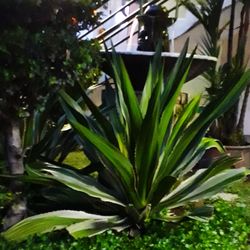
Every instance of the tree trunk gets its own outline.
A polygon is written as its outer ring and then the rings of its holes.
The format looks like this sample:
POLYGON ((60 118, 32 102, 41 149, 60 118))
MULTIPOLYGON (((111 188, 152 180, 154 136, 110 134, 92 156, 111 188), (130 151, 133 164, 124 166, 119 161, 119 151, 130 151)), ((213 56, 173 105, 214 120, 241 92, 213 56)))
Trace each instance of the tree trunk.
POLYGON ((4 143, 6 158, 7 166, 10 173, 11 174, 23 174, 24 172, 23 160, 23 156, 20 131, 19 121, 15 119, 9 119, 6 123, 4 133, 5 143, 4 143))
MULTIPOLYGON (((20 128, 18 119, 13 119, 9 118, 4 125, 4 145, 6 160, 8 171, 12 174, 24 174, 23 157, 22 146, 21 139, 20 128)), ((15 197, 8 209, 6 214, 3 219, 3 228, 4 230, 15 224, 21 220, 26 216, 27 205, 26 198, 22 196, 23 184, 18 181, 11 181, 9 187, 11 191, 15 194, 15 197)))

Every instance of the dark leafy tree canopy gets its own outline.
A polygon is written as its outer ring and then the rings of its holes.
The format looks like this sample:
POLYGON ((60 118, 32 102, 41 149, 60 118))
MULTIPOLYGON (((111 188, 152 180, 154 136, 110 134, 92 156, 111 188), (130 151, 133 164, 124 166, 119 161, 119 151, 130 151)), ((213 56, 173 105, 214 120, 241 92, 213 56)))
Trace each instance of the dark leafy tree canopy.
POLYGON ((39 30, 45 25, 53 25, 65 26, 69 29, 75 28, 82 29, 87 28, 97 21, 98 15, 96 15, 94 10, 100 5, 102 1, 82 0, 14 0, 8 1, 0 0, 1 14, 1 28, 8 29, 12 26, 15 28, 18 24, 31 30, 39 30), (79 22, 76 27, 76 22, 79 22))
POLYGON ((76 81, 86 85, 92 81, 98 73, 97 67, 98 57, 97 53, 98 47, 96 43, 92 41, 79 41, 77 37, 78 30, 88 29, 97 22, 99 15, 94 11, 101 3, 101 1, 82 0, 14 0, 9 1, 0 0, 0 14, 1 18, 0 27, 1 31, 0 38, 0 118, 12 115, 16 117, 25 116, 34 109, 37 104, 41 105, 45 101, 49 93, 56 91, 58 87, 73 85, 76 81))

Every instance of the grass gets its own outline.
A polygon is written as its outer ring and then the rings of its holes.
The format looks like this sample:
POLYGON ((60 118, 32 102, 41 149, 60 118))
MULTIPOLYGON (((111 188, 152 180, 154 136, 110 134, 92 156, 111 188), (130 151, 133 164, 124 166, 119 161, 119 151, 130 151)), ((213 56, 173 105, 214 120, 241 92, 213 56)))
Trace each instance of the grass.
POLYGON ((76 151, 69 153, 67 157, 66 158, 63 163, 67 164, 79 170, 83 169, 84 168, 90 164, 90 162, 89 160, 83 152, 84 151, 76 151))
POLYGON ((225 191, 237 194, 239 196, 241 200, 245 200, 244 201, 248 206, 250 209, 250 181, 238 181, 234 183, 225 189, 227 190, 225 191))
POLYGON ((240 201, 245 205, 246 209, 245 217, 247 221, 249 224, 250 226, 250 181, 246 181, 242 180, 243 181, 238 181, 229 186, 224 190, 227 192, 231 192, 229 193, 237 194, 239 197, 239 201, 240 201))

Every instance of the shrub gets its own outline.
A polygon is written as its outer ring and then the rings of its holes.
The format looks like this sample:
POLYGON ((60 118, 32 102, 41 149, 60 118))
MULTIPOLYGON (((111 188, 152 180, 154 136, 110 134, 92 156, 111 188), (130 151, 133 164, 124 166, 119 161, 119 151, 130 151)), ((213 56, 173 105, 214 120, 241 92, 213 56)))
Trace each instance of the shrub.
POLYGON ((77 82, 84 86, 89 86, 98 75, 99 47, 96 42, 79 40, 77 36, 78 32, 83 29, 87 29, 96 23, 99 15, 94 15, 93 11, 99 6, 101 1, 87 1, 55 0, 51 1, 45 0, 28 0, 24 1, 14 0, 12 1, 0 1, 0 10, 1 20, 0 27, 1 31, 0 38, 0 60, 1 64, 0 73, 1 90, 0 95, 0 126, 5 138, 4 145, 6 163, 9 169, 12 174, 23 173, 23 149, 21 143, 21 124, 24 118, 32 116, 34 111, 42 109, 49 97, 59 89, 63 87, 72 87, 77 82))
POLYGON ((77 102, 64 92, 60 91, 61 102, 69 121, 80 139, 88 142, 88 148, 92 150, 101 165, 98 178, 83 175, 72 170, 42 162, 30 163, 27 169, 30 178, 54 188, 47 196, 53 201, 61 201, 61 206, 72 205, 73 209, 59 210, 33 216, 25 219, 3 233, 4 237, 10 240, 20 241, 32 234, 48 232, 53 230, 66 229, 73 237, 78 238, 95 235, 113 229, 120 231, 128 229, 135 233, 143 232, 148 222, 155 220, 172 221, 187 217, 205 220, 214 210, 209 206, 195 208, 191 205, 181 209, 179 214, 173 210, 191 203, 202 198, 207 198, 219 191, 230 182, 237 180, 245 175, 245 169, 230 169, 237 159, 224 156, 212 163, 208 169, 201 169, 194 173, 190 173, 208 148, 215 147, 223 151, 221 145, 215 140, 203 137, 212 121, 233 104, 242 89, 247 84, 250 72, 246 73, 232 88, 218 99, 208 104, 198 116, 199 106, 199 96, 189 102, 178 118, 174 116, 174 106, 188 74, 192 60, 192 56, 186 59, 186 54, 188 45, 187 42, 170 76, 166 78, 160 60, 160 51, 158 50, 149 71, 147 80, 139 103, 122 60, 114 52, 112 61, 117 92, 117 108, 111 111, 108 120, 91 101, 83 90, 82 96, 93 116, 87 116, 85 112, 77 102), (162 208, 167 211, 162 213, 162 208))

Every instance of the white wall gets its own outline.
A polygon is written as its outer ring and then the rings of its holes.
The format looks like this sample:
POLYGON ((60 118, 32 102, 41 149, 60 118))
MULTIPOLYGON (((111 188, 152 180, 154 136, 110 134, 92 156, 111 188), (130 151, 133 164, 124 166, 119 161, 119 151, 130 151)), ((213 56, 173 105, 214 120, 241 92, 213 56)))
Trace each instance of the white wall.
POLYGON ((250 137, 250 98, 248 98, 248 102, 246 114, 246 117, 244 125, 244 133, 245 135, 249 135, 250 137))

